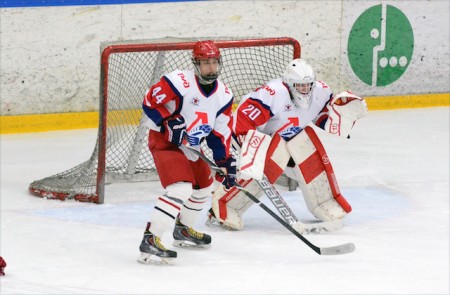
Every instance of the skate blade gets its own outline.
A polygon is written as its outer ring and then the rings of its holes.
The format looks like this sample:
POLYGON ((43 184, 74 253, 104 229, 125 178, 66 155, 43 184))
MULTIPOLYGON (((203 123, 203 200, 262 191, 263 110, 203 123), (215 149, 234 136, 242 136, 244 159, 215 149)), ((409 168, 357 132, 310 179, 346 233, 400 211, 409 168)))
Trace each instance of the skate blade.
POLYGON ((186 241, 174 240, 172 244, 173 246, 181 248, 190 248, 194 249, 197 248, 199 249, 210 248, 211 244, 196 244, 190 241, 186 241))
POLYGON ((137 262, 144 264, 151 265, 173 265, 176 259, 172 258, 160 257, 152 254, 141 252, 140 256, 138 257, 137 262))

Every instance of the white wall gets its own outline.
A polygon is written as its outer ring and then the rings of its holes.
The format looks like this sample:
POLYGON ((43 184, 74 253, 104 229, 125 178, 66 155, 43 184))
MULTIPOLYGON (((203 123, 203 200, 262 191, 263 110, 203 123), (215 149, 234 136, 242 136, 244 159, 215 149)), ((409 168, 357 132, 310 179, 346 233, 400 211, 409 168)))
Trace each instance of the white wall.
POLYGON ((98 110, 99 60, 99 43, 106 41, 170 37, 218 37, 223 36, 250 37, 275 37, 288 36, 299 40, 302 46, 302 57, 310 60, 314 67, 318 78, 327 82, 335 92, 350 89, 364 96, 396 95, 449 92, 449 0, 423 1, 372 1, 343 0, 339 1, 217 1, 137 4, 125 5, 6 8, 0 9, 1 59, 1 115, 11 115, 84 111, 98 110), (414 34, 414 52, 412 61, 405 74, 394 83, 383 87, 369 86, 358 79, 350 67, 346 53, 349 34, 353 24, 365 10, 380 3, 392 5, 401 10, 410 21, 414 34))

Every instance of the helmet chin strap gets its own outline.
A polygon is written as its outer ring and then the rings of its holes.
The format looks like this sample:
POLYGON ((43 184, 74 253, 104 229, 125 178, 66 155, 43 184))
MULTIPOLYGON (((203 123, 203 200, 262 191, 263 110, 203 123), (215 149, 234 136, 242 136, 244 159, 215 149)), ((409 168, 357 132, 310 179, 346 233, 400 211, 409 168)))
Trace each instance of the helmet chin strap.
POLYGON ((303 95, 299 93, 297 94, 292 92, 298 91, 294 89, 293 91, 290 91, 291 96, 292 100, 297 107, 304 108, 308 108, 309 106, 309 95, 303 95))

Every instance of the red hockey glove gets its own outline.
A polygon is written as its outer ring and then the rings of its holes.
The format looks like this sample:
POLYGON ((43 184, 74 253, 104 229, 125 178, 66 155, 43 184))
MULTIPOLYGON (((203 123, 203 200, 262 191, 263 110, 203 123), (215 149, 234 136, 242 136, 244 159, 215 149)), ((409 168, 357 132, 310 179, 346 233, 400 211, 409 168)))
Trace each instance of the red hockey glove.
POLYGON ((227 176, 221 176, 216 173, 216 180, 217 180, 223 184, 226 188, 227 189, 229 189, 235 185, 236 177, 236 161, 234 157, 230 156, 229 158, 217 161, 216 162, 217 166, 221 168, 227 176))
POLYGON ((5 275, 4 269, 7 265, 3 258, 0 255, 0 275, 3 276, 5 275))
POLYGON ((175 116, 165 119, 162 124, 162 130, 167 140, 176 145, 179 146, 181 145, 184 137, 186 133, 186 124, 184 118, 180 115, 175 115, 175 116))

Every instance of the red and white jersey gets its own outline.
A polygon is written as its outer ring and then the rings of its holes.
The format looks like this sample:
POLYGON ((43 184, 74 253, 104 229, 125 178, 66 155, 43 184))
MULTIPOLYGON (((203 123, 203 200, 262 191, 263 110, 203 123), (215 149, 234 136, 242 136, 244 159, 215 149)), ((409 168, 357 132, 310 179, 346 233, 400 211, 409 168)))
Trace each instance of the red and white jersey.
POLYGON ((306 108, 297 107, 291 99, 288 86, 282 82, 281 77, 270 81, 249 94, 243 97, 235 113, 233 130, 237 136, 244 135, 251 129, 255 129, 266 134, 272 135, 277 133, 286 140, 288 140, 298 134, 302 130, 311 122, 318 124, 317 120, 320 114, 324 112, 324 108, 332 96, 332 90, 323 82, 317 80, 310 99, 310 106, 306 108))
POLYGON ((213 150, 215 160, 229 157, 229 148, 231 136, 233 95, 231 90, 225 84, 218 80, 213 83, 211 92, 208 94, 203 91, 193 70, 181 71, 177 70, 163 76, 160 81, 151 87, 145 96, 143 103, 143 108, 145 112, 150 119, 150 127, 152 130, 161 131, 161 125, 163 120, 175 114, 181 114, 185 119, 189 143, 193 146, 199 146, 201 139, 206 138, 208 146, 213 150))

